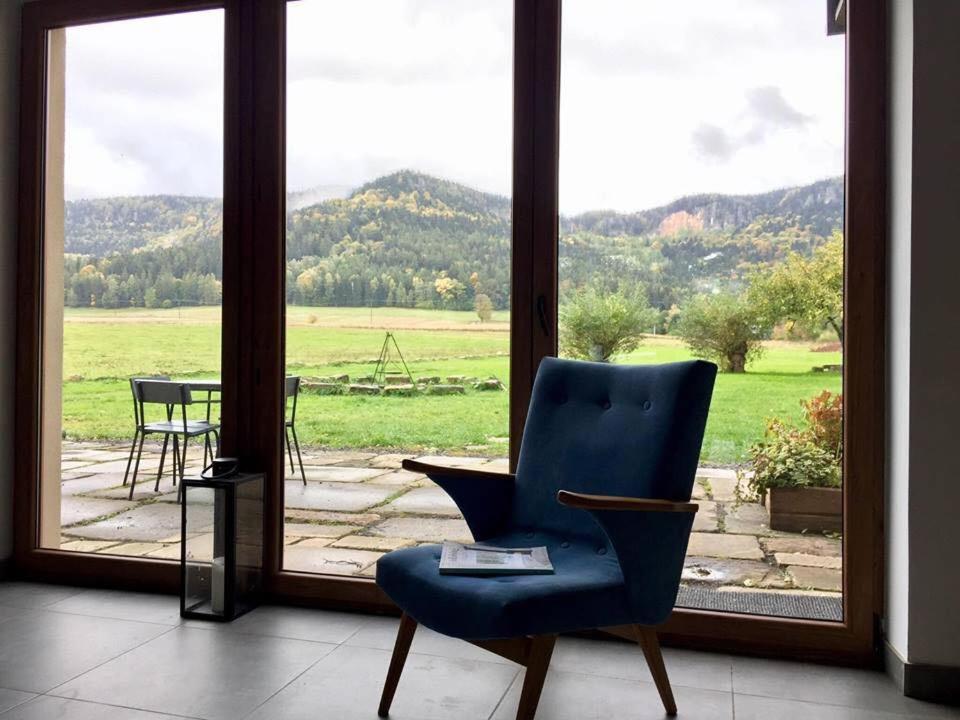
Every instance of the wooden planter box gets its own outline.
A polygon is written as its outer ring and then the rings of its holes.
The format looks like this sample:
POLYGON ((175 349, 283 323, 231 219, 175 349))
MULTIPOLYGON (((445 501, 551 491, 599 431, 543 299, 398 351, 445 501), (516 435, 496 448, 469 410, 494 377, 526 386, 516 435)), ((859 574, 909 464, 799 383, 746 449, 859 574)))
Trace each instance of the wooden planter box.
POLYGON ((788 532, 842 532, 842 490, 837 488, 801 487, 799 488, 771 488, 767 494, 766 502, 770 518, 770 529, 788 532))

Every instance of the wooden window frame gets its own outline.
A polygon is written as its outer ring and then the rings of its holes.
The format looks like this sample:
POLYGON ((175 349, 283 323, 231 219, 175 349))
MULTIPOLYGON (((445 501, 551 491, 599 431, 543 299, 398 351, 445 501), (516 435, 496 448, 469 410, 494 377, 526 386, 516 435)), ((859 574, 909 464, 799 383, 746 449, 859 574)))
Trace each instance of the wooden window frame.
MULTIPOLYGON (((282 570, 284 497, 282 433, 284 357, 285 71, 285 0, 33 0, 23 6, 15 419, 14 572, 21 577, 176 593, 179 581, 177 563, 38 548, 41 366, 44 114, 46 31, 66 26, 217 8, 225 10, 223 287, 222 352, 224 451, 267 474, 265 564, 268 590, 275 601, 389 613, 397 611, 371 580, 310 575, 282 570)), ((849 0, 847 13, 845 270, 844 465, 843 622, 824 622, 677 608, 664 628, 663 640, 674 645, 856 664, 877 663, 882 602, 882 552, 886 207, 886 2, 849 0)), ((560 0, 515 1, 512 315, 511 320, 511 460, 515 463, 533 378, 541 358, 556 354, 560 36, 560 0)))

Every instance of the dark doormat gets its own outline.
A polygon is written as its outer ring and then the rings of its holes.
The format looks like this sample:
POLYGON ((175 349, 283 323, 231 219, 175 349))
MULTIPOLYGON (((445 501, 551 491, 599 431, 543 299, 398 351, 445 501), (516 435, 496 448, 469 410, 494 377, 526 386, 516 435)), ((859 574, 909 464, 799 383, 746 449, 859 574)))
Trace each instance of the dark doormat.
POLYGON ((739 592, 735 590, 720 591, 709 586, 685 585, 680 588, 676 605, 683 608, 724 611, 739 613, 835 621, 842 621, 842 602, 839 597, 759 591, 739 592))

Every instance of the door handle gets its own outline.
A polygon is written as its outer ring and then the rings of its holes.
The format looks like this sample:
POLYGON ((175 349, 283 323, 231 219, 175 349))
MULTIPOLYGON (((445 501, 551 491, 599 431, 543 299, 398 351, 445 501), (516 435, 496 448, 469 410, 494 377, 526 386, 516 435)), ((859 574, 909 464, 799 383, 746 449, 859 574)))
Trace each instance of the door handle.
POLYGON ((551 333, 547 317, 545 296, 541 294, 537 298, 536 304, 538 317, 541 329, 545 337, 550 337, 551 333))

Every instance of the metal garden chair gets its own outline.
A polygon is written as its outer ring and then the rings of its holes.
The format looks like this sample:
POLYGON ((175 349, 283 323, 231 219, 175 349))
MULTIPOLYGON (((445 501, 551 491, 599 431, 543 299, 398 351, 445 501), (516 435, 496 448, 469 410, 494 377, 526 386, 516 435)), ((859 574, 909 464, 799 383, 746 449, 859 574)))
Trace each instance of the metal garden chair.
POLYGON ((298 397, 301 377, 286 377, 285 382, 285 401, 292 398, 292 402, 290 418, 285 420, 285 436, 291 470, 292 474, 296 472, 291 447, 291 435, 293 440, 293 446, 295 447, 302 480, 304 485, 307 485, 302 459, 301 452, 295 428, 295 423, 298 397))
POLYGON ((148 434, 164 434, 164 439, 160 465, 154 490, 159 490, 159 483, 163 468, 164 459, 169 439, 173 437, 173 474, 174 484, 183 479, 189 438, 202 436, 206 441, 212 432, 219 448, 219 424, 212 423, 207 420, 192 421, 187 419, 187 406, 194 404, 189 386, 175 382, 151 380, 134 380, 135 390, 138 406, 138 416, 140 421, 138 450, 132 478, 129 497, 133 497, 144 440, 148 434), (147 422, 144 406, 151 404, 164 405, 166 420, 155 422, 147 422), (179 417, 175 417, 178 405, 180 409, 179 417), (179 441, 183 437, 182 449, 179 441))

